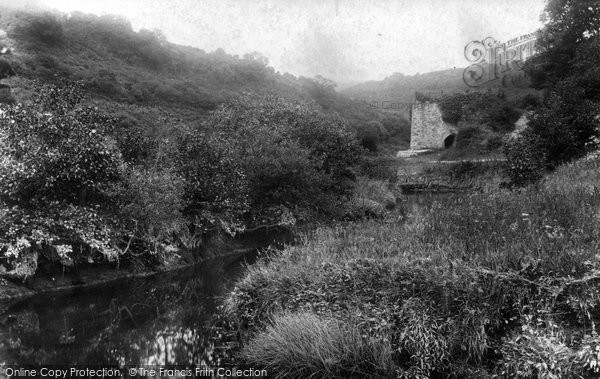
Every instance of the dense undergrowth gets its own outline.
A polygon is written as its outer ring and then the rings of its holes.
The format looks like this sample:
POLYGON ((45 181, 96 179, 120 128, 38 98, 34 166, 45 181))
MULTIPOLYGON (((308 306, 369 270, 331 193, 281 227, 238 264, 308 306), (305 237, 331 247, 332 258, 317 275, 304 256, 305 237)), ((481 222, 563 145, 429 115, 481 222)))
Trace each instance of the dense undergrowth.
POLYGON ((404 224, 392 220, 368 221, 315 230, 298 245, 293 246, 252 266, 227 299, 224 312, 243 333, 245 344, 241 356, 249 365, 265 367, 279 377, 422 377, 500 377, 589 378, 598 376, 600 340, 596 332, 599 316, 597 284, 600 279, 598 257, 600 195, 598 191, 600 160, 596 155, 563 167, 540 183, 517 191, 501 190, 454 196, 415 211, 404 224))
POLYGON ((433 160, 427 160, 427 155, 417 159, 406 159, 397 163, 397 181, 394 187, 399 187, 401 192, 410 193, 412 188, 415 193, 420 189, 430 192, 481 191, 494 191, 506 181, 506 165, 504 161, 492 158, 487 161, 472 161, 468 160, 452 162, 441 162, 433 160))
POLYGON ((118 267, 154 267, 177 257, 177 250, 196 251, 214 234, 238 235, 244 231, 339 219, 352 219, 381 214, 396 201, 386 188, 386 178, 372 178, 366 166, 370 158, 363 147, 368 134, 375 144, 392 137, 406 142, 408 123, 398 115, 381 112, 336 93, 333 82, 321 77, 309 78, 277 73, 259 52, 234 57, 219 49, 213 52, 169 43, 159 31, 134 31, 129 21, 120 16, 97 16, 75 12, 69 15, 43 10, 4 6, 0 15, 2 62, 15 76, 2 79, 11 93, 1 106, 0 121, 0 213, 0 276, 24 281, 49 264, 73 271, 80 265, 109 263, 118 267))
POLYGON ((261 228, 286 227, 322 220, 351 219, 382 215, 396 203, 388 188, 389 177, 376 177, 368 169, 378 158, 368 157, 345 118, 321 112, 309 104, 290 101, 276 96, 257 97, 243 96, 220 105, 203 123, 170 125, 168 137, 154 141, 156 158, 139 156, 134 160, 125 159, 133 147, 122 128, 123 120, 88 104, 81 83, 63 81, 59 86, 32 82, 37 96, 22 103, 3 104, 0 119, 0 210, 0 275, 17 280, 25 280, 48 264, 70 269, 80 265, 110 263, 119 267, 122 263, 129 267, 159 266, 177 256, 177 251, 199 251, 206 240, 219 233, 234 235, 261 228))

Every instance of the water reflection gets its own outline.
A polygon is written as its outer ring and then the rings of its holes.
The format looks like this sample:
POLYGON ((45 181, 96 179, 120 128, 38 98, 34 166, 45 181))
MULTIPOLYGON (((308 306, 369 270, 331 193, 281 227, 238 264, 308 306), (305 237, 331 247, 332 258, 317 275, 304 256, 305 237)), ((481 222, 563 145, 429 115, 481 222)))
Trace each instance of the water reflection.
POLYGON ((214 337, 215 331, 215 313, 219 297, 230 286, 233 279, 242 272, 244 259, 252 261, 255 256, 234 259, 230 258, 215 259, 193 268, 146 278, 129 280, 95 289, 54 295, 40 296, 16 304, 0 306, 0 364, 40 365, 45 364, 114 365, 144 364, 157 365, 220 365, 219 358, 215 351, 214 337))

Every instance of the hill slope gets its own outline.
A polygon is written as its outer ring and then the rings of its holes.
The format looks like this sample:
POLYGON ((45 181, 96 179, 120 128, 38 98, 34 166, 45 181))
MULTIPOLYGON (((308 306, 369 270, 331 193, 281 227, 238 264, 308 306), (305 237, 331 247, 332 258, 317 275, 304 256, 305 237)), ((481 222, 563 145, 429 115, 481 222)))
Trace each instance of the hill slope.
POLYGON ((221 49, 208 53, 200 49, 172 44, 158 31, 134 31, 129 21, 118 16, 98 16, 80 13, 67 15, 40 10, 30 11, 3 9, 0 13, 0 28, 6 31, 5 43, 12 51, 7 57, 18 76, 7 81, 13 88, 13 94, 20 102, 28 98, 32 80, 53 82, 60 78, 81 81, 85 89, 99 106, 119 116, 142 137, 150 140, 159 138, 166 124, 188 123, 197 124, 226 100, 245 94, 261 96, 274 94, 295 101, 308 103, 325 113, 339 113, 358 131, 368 122, 377 121, 388 129, 388 135, 402 132, 406 140, 409 124, 397 115, 384 113, 352 100, 315 80, 276 72, 259 53, 247 54, 243 57, 228 55, 221 49))
POLYGON ((356 100, 376 101, 380 104, 385 101, 392 103, 409 103, 415 101, 415 92, 427 93, 446 94, 477 91, 482 92, 504 92, 508 98, 517 98, 536 91, 528 87, 526 82, 521 82, 519 86, 503 86, 502 80, 496 80, 475 88, 467 86, 463 80, 464 67, 444 70, 409 76, 399 73, 395 73, 380 81, 372 81, 355 85, 340 92, 356 100))

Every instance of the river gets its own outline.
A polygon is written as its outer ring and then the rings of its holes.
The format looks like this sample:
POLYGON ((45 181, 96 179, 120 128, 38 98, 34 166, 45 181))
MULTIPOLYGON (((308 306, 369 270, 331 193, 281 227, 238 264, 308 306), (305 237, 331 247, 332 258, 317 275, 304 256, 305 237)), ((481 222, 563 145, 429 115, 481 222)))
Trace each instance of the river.
MULTIPOLYGON (((258 253, 254 252, 241 256, 226 256, 209 260, 195 266, 142 278, 125 279, 97 287, 39 295, 16 302, 0 303, 0 365, 35 366, 51 365, 106 366, 175 365, 179 366, 214 367, 230 363, 228 352, 219 342, 218 307, 223 297, 233 286, 233 282, 243 274, 245 265, 253 263, 258 253)), ((409 213, 428 206, 434 201, 446 198, 450 194, 419 194, 406 196, 403 205, 409 213)))
POLYGON ((256 252, 242 257, 225 257, 212 259, 196 266, 143 278, 123 280, 91 289, 82 289, 68 292, 40 295, 15 303, 0 303, 0 365, 144 365, 172 365, 217 366, 222 353, 214 338, 218 333, 216 314, 220 298, 231 288, 233 280, 242 274, 245 262, 251 263, 256 258, 256 252))

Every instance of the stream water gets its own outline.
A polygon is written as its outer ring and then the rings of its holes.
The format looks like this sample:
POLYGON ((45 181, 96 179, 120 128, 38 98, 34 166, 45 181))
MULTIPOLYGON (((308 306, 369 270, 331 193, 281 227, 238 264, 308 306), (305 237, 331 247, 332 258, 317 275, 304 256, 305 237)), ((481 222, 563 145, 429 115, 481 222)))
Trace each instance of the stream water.
MULTIPOLYGON (((215 367, 227 362, 227 349, 223 349, 215 337, 219 331, 217 316, 217 308, 223 296, 231 289, 236 278, 242 275, 245 264, 254 263, 257 252, 242 256, 216 258, 190 268, 155 275, 150 277, 122 280, 98 287, 35 296, 18 302, 0 303, 0 365, 37 366, 47 365, 88 366, 162 366, 166 365, 215 367)), ((409 212, 427 206, 436 200, 450 195, 420 194, 407 196, 404 205, 409 212)))
POLYGON ((232 285, 232 281, 242 273, 245 262, 251 263, 257 257, 255 253, 240 257, 217 258, 187 269, 142 278, 125 280, 91 289, 37 296, 17 303, 5 304, 0 303, 0 365, 162 365, 211 366, 218 365, 219 347, 214 343, 216 313, 219 300, 232 285))

